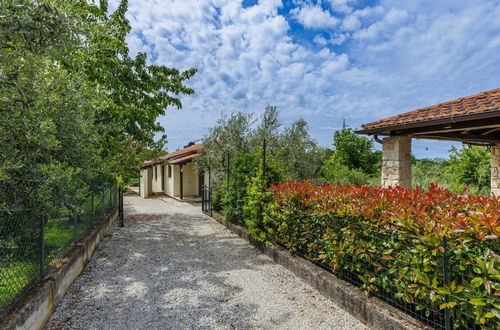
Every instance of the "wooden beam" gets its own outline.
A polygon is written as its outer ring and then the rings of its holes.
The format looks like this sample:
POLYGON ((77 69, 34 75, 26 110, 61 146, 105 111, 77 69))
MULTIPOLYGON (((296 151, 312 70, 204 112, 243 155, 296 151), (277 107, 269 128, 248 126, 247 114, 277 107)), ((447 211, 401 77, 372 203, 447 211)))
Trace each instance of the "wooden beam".
POLYGON ((472 123, 461 123, 446 125, 439 127, 422 127, 404 130, 403 129, 399 130, 391 131, 391 136, 413 135, 426 134, 430 134, 448 132, 469 131, 482 129, 495 128, 500 128, 500 116, 498 119, 490 118, 490 123, 477 123, 477 127, 472 123))
POLYGON ((485 132, 481 133, 481 135, 487 135, 497 131, 500 131, 500 127, 498 127, 493 129, 492 129, 485 132))
POLYGON ((488 137, 480 135, 466 134, 455 133, 451 133, 431 134, 423 134, 414 137, 417 138, 438 139, 458 141, 483 142, 487 142, 496 143, 500 142, 500 137, 488 137))

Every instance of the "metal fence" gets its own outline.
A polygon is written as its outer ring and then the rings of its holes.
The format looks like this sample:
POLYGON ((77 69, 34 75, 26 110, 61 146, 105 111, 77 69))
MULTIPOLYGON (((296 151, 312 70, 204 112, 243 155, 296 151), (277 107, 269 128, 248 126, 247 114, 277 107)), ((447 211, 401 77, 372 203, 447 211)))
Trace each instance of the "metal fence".
POLYGON ((202 212, 210 216, 212 216, 212 189, 211 187, 206 185, 202 185, 202 191, 201 196, 202 194, 202 200, 201 204, 202 208, 202 212))
MULTIPOLYGON (((474 278, 482 278, 493 287, 500 287, 498 272, 500 265, 500 257, 491 251, 477 252, 466 251, 456 247, 456 242, 449 243, 445 236, 438 245, 425 242, 419 237, 395 231, 379 231, 360 225, 329 217, 323 217, 324 224, 320 224, 321 218, 315 222, 323 229, 315 231, 325 233, 328 226, 329 238, 325 239, 321 235, 298 234, 295 240, 296 244, 292 248, 293 252, 317 265, 340 278, 358 287, 369 287, 369 294, 378 298, 437 329, 497 329, 500 325, 497 317, 484 318, 484 324, 477 324, 478 318, 472 311, 474 307, 469 297, 474 295, 474 289, 469 285, 474 278), (321 254, 332 248, 331 243, 340 241, 339 248, 342 253, 321 254), (491 262, 490 273, 481 273, 477 263, 491 262), (436 293, 438 287, 450 287, 463 288, 443 294, 436 293), (454 308, 439 308, 439 306, 454 301, 454 308), (416 294, 411 296, 403 291, 410 286, 416 294), (356 252, 347 252, 346 239, 356 252), (437 295, 434 302, 430 301, 431 291, 437 295), (419 278, 413 270, 422 267, 419 278), (373 275, 371 279, 365 278, 368 274, 373 275), (464 296, 462 290, 470 294, 464 296), (418 295, 419 290, 425 294, 418 295)), ((482 308, 483 314, 493 312, 498 301, 492 289, 491 294, 479 293, 484 304, 482 308)), ((274 242, 286 248, 291 248, 282 242, 274 242)))
POLYGON ((109 183, 94 184, 79 190, 79 204, 75 206, 58 208, 49 216, 34 215, 32 210, 22 210, 0 211, 0 317, 8 312, 14 303, 26 293, 48 272, 53 264, 61 255, 65 249, 74 244, 91 229, 95 221, 118 205, 119 199, 117 183, 109 183))

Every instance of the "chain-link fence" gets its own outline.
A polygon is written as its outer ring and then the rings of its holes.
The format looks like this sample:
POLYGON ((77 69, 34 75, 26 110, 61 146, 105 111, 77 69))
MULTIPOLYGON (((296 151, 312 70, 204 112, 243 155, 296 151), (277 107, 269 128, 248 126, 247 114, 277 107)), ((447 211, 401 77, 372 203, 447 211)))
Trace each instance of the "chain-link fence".
POLYGON ((17 299, 21 297, 49 271, 51 266, 61 255, 66 248, 78 242, 92 227, 95 221, 118 205, 118 187, 116 182, 107 182, 95 182, 75 190, 77 202, 69 206, 58 207, 48 216, 34 214, 33 210, 22 209, 18 210, 0 211, 0 315, 5 314, 17 299))
MULTIPOLYGON (((311 233, 316 231, 317 235, 298 232, 292 247, 293 252, 351 284, 367 289, 370 295, 378 298, 437 329, 496 329, 499 324, 494 312, 498 300, 494 295, 494 289, 486 293, 481 286, 474 286, 474 278, 481 279, 481 284, 488 283, 494 288, 500 285, 497 272, 500 266, 500 257, 490 250, 486 251, 481 255, 478 251, 467 251, 462 247, 457 247, 457 242, 448 242, 445 236, 439 244, 424 241, 419 237, 397 231, 383 231, 371 226, 349 223, 345 220, 327 216, 317 219, 318 228, 310 229, 311 233), (476 300, 481 300, 481 316, 477 315, 476 300), (483 263, 490 263, 488 270, 483 267, 483 263), (483 317, 482 323, 477 322, 483 317)), ((285 240, 274 244, 290 249, 290 242, 285 240)))

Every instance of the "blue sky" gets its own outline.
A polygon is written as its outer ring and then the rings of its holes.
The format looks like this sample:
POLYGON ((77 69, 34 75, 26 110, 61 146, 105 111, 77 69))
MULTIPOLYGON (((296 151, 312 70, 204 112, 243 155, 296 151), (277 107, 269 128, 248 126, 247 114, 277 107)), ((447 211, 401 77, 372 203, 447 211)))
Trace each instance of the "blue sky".
MULTIPOLYGON (((260 114, 268 104, 277 106, 285 126, 301 117, 309 122, 311 135, 323 146, 331 146, 333 131, 341 127, 344 117, 349 127, 358 128, 361 124, 418 108, 500 87, 500 0, 379 0, 327 0, 321 1, 293 0, 130 0, 128 16, 133 29, 127 41, 132 52, 147 52, 152 63, 184 69, 195 67, 199 72, 188 84, 195 89, 196 95, 182 97, 183 110, 170 110, 159 121, 165 127, 169 142, 168 149, 172 151, 192 140, 201 139, 221 115, 237 111, 260 114)), ((414 152, 418 158, 446 156, 451 142, 414 141, 414 152)))

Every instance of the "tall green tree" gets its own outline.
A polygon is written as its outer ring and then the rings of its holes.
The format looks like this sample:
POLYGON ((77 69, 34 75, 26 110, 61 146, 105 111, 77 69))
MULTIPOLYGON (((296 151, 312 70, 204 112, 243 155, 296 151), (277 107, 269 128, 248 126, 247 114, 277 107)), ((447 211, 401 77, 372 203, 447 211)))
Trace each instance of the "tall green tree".
POLYGON ((302 180, 316 177, 318 175, 324 159, 323 152, 314 139, 309 135, 307 121, 300 119, 293 123, 288 127, 286 127, 280 137, 280 142, 281 148, 280 158, 286 166, 290 177, 295 180, 302 180))
POLYGON ((144 150, 157 148, 154 136, 163 131, 156 119, 169 107, 182 107, 177 95, 194 93, 183 83, 195 73, 194 69, 183 72, 167 67, 148 64, 145 53, 130 57, 125 39, 131 28, 126 18, 127 1, 121 1, 117 10, 109 16, 107 2, 103 0, 96 4, 91 1, 7 0, 0 3, 0 110, 0 209, 30 208, 35 213, 72 202, 69 198, 76 179, 99 173, 126 178, 136 176, 136 171, 141 162, 140 155, 144 150))
POLYGON ((374 150, 373 140, 356 134, 351 128, 345 128, 335 132, 333 138, 333 153, 325 163, 322 169, 323 177, 329 182, 335 182, 361 184, 367 184, 370 176, 376 175, 380 168, 381 164, 381 152, 374 150))
POLYGON ((469 187, 472 193, 479 193, 488 195, 490 190, 490 152, 485 147, 477 146, 472 146, 470 147, 465 147, 459 150, 453 147, 450 154, 449 165, 446 170, 446 175, 451 179, 450 188, 457 192, 461 191, 465 187, 469 187))

